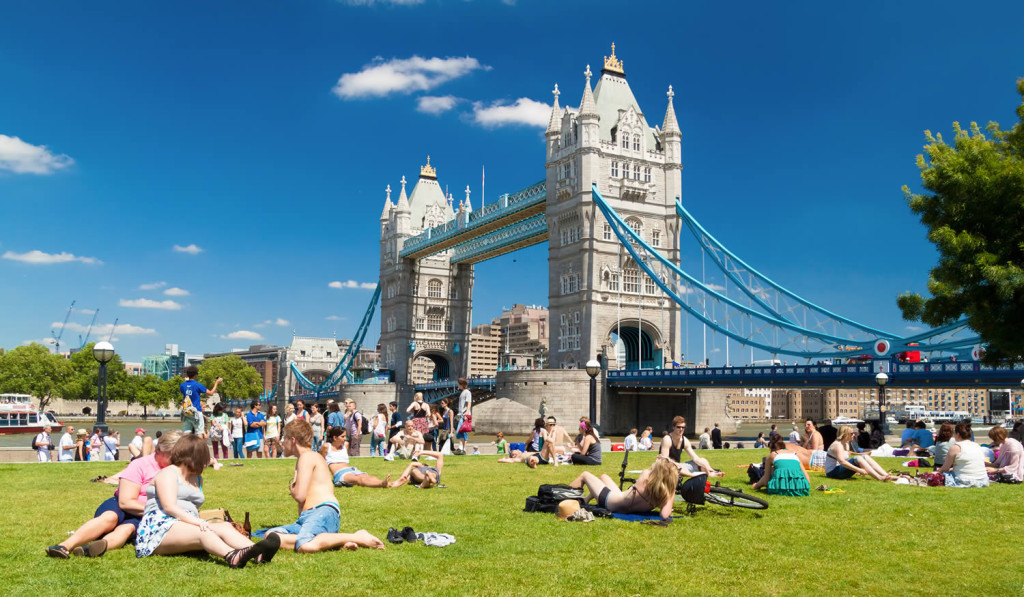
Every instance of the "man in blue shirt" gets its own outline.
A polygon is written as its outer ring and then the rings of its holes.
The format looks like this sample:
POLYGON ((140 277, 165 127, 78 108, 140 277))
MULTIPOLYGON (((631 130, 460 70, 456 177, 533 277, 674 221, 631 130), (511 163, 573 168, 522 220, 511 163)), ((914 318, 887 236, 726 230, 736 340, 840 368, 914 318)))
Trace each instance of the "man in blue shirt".
POLYGON ((218 377, 213 387, 208 390, 196 380, 198 373, 198 366, 190 365, 183 370, 186 380, 179 385, 179 390, 183 397, 181 418, 183 424, 182 433, 188 433, 203 434, 205 429, 205 421, 202 411, 201 399, 203 395, 214 395, 223 378, 218 377))
POLYGON ((916 433, 914 421, 907 420, 906 429, 904 429, 901 435, 901 439, 900 448, 909 448, 913 445, 915 433, 916 433))
POLYGON ((928 429, 923 421, 917 421, 915 425, 914 444, 921 449, 926 449, 934 445, 934 437, 931 431, 928 429))
POLYGON ((267 425, 266 417, 259 410, 259 400, 252 400, 250 404, 251 410, 245 416, 245 428, 244 443, 247 454, 247 458, 259 458, 263 458, 262 446, 264 429, 267 425))

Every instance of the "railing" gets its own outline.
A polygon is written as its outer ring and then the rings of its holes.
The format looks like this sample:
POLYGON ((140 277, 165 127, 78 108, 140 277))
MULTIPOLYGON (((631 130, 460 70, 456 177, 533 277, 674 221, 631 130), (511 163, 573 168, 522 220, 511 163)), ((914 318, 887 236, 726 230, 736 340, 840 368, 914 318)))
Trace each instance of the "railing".
POLYGON ((464 223, 460 224, 458 218, 427 230, 421 234, 406 241, 400 253, 400 257, 405 257, 421 250, 431 245, 436 244, 454 237, 459 233, 476 228, 546 200, 546 183, 541 181, 515 193, 501 195, 497 201, 469 214, 464 223))
MULTIPOLYGON (((418 390, 426 390, 452 388, 456 387, 457 382, 453 380, 442 380, 440 381, 431 382, 420 384, 416 384, 415 388, 418 390)), ((483 377, 481 378, 471 378, 467 380, 467 385, 474 387, 489 387, 495 385, 496 381, 496 377, 483 377)))
POLYGON ((507 226, 455 247, 454 253, 451 259, 451 263, 460 263, 491 252, 497 248, 512 245, 520 241, 535 237, 547 231, 546 214, 538 214, 519 222, 507 226))

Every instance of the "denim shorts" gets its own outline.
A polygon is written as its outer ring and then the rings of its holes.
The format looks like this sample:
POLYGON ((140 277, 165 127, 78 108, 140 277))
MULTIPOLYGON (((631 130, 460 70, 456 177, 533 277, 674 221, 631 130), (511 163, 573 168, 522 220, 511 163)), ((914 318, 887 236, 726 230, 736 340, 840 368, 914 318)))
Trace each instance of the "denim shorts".
POLYGON ((205 419, 201 412, 197 411, 195 415, 190 415, 183 412, 181 416, 183 433, 195 433, 197 436, 203 434, 205 430, 205 419))
POLYGON ((361 475, 367 474, 355 467, 350 466, 342 469, 334 473, 333 479, 334 483, 337 483, 343 481, 346 474, 361 475))
POLYGON ((114 496, 101 503, 94 514, 94 518, 97 518, 104 513, 111 512, 117 516, 117 526, 124 524, 130 524, 137 529, 140 522, 140 518, 127 514, 119 506, 118 496, 114 496))
POLYGON ((264 535, 273 532, 297 535, 295 547, 296 552, 303 545, 309 542, 317 535, 325 533, 338 533, 340 529, 340 510, 337 504, 330 502, 326 502, 303 512, 295 523, 279 527, 271 528, 264 531, 264 535))

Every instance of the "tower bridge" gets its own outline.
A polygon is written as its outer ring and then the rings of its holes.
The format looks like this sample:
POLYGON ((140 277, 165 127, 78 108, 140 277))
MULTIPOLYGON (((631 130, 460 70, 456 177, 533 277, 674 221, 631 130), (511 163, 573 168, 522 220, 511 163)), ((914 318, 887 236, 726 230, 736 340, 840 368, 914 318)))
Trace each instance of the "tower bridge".
MULTIPOLYGON (((495 378, 477 382, 475 390, 496 398, 487 404, 508 429, 529 425, 540 408, 570 419, 587 412, 585 363, 597 356, 602 362, 598 417, 608 430, 618 430, 646 419, 680 413, 696 419, 695 428, 729 416, 715 388, 720 382, 737 386, 845 382, 890 365, 896 352, 912 351, 953 353, 966 360, 979 353, 978 338, 963 321, 908 337, 864 325, 831 312, 785 289, 728 250, 692 217, 681 204, 681 133, 674 110, 672 86, 668 86, 661 123, 653 125, 633 94, 614 46, 597 76, 587 65, 578 106, 562 106, 557 84, 545 136, 544 178, 474 212, 469 188, 458 202, 439 185, 437 169, 428 156, 410 193, 405 177, 400 178, 397 202, 388 185, 380 220, 379 284, 353 345, 357 349, 380 300, 380 348, 382 368, 392 371, 395 385, 387 390, 407 402, 418 388, 437 398, 451 391, 451 381, 469 372, 474 266, 491 258, 546 241, 548 246, 549 369, 538 371, 500 371, 495 378), (681 356, 681 317, 689 317, 743 346, 813 361, 867 354, 875 359, 863 372, 853 367, 829 372, 781 369, 669 369, 681 356), (709 285, 680 268, 680 246, 684 229, 728 280, 724 288, 709 285), (416 387, 411 379, 412 363, 421 357, 434 362, 434 383, 416 387)), ((342 382, 347 355, 323 382, 302 383, 312 393, 328 391, 342 382)), ((960 369, 949 374, 960 379, 994 379, 1003 374, 960 369)))

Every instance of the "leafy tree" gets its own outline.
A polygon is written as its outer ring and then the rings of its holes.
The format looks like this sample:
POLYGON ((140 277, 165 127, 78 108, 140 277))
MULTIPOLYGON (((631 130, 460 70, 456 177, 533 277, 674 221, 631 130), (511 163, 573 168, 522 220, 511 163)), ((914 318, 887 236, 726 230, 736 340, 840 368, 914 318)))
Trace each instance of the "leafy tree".
MULTIPOLYGON (((68 361, 71 365, 74 372, 72 376, 63 386, 61 394, 65 399, 74 400, 85 400, 96 401, 98 392, 98 379, 99 363, 95 360, 92 350, 94 343, 88 343, 82 350, 71 355, 68 361)), ((107 362, 107 401, 129 401, 131 396, 131 382, 119 355, 115 354, 111 361, 107 362)))
MULTIPOLYGON (((966 316, 970 325, 986 344, 984 360, 990 363, 1024 359, 1024 243, 1024 105, 1023 101, 1016 111, 1020 121, 1009 131, 1003 131, 995 121, 987 124, 987 137, 973 121, 968 132, 954 122, 954 146, 947 145, 941 137, 926 130, 925 154, 917 157, 923 186, 930 194, 914 194, 904 185, 903 190, 912 211, 919 214, 940 254, 939 263, 931 269, 928 288, 933 298, 926 299, 915 293, 902 293, 896 301, 905 319, 922 321, 933 326, 946 325, 966 316)), ((1024 99, 1024 79, 1019 79, 1017 89, 1024 99)))
POLYGON ((129 377, 132 387, 133 401, 143 406, 144 417, 148 416, 148 407, 160 408, 176 401, 178 392, 176 383, 171 380, 164 380, 156 376, 148 374, 136 377, 129 377))
POLYGON ((215 357, 203 360, 199 367, 198 381, 210 389, 218 376, 223 380, 217 391, 223 399, 249 399, 258 397, 264 391, 263 379, 255 369, 247 364, 238 355, 228 355, 220 357, 215 357))
POLYGON ((0 391, 5 392, 31 394, 40 400, 39 410, 46 410, 54 396, 59 394, 62 387, 73 374, 72 366, 63 357, 50 353, 49 349, 36 343, 25 346, 21 346, 0 355, 0 391))

